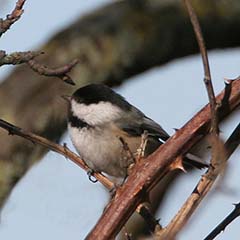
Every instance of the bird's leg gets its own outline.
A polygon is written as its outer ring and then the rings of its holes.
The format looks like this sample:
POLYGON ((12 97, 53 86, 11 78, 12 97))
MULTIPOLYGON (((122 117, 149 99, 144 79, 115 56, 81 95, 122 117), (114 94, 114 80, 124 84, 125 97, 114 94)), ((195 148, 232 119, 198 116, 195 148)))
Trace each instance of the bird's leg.
MULTIPOLYGON (((96 172, 94 170, 89 168, 89 170, 87 172, 88 177, 91 182, 94 183, 98 182, 98 180, 93 177, 93 174, 96 172)), ((63 146, 66 152, 66 150, 69 150, 68 146, 67 148, 67 142, 66 144, 64 141, 63 146)))

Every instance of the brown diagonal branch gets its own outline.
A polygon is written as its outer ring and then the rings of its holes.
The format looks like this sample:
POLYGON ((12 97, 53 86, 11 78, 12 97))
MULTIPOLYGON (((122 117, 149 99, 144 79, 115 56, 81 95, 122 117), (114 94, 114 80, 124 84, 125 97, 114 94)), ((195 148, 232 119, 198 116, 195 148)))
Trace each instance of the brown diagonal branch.
POLYGON ((26 0, 18 0, 14 9, 11 13, 7 15, 6 19, 0 19, 0 36, 1 38, 2 34, 6 32, 11 26, 13 24, 20 18, 24 11, 23 8, 23 6, 26 0))
POLYGON ((231 213, 216 227, 204 240, 212 240, 219 234, 223 231, 224 231, 227 226, 238 217, 240 216, 240 203, 236 204, 235 203, 235 207, 231 213))
MULTIPOLYGON (((186 153, 199 138, 202 135, 206 134, 209 130, 211 119, 211 112, 210 107, 208 104, 199 112, 183 127, 176 132, 174 136, 173 136, 154 153, 146 159, 135 166, 132 172, 124 185, 117 191, 116 195, 107 208, 93 229, 88 235, 86 239, 91 240, 96 239, 101 240, 114 238, 145 196, 146 192, 150 191, 168 170, 171 164, 177 156, 186 153)), ((219 118, 222 119, 240 104, 240 81, 234 81, 232 84, 232 90, 229 99, 229 108, 227 109, 219 108, 219 118)), ((216 100, 220 102, 224 95, 224 90, 218 96, 216 100)))
MULTIPOLYGON (((179 211, 173 219, 166 228, 159 232, 157 239, 173 239, 176 235, 184 226, 187 222, 200 203, 209 191, 213 185, 217 178, 219 174, 219 168, 209 168, 209 170, 203 175, 195 188, 192 193, 183 205, 179 211)), ((225 150, 226 158, 227 160, 230 156, 239 145, 240 143, 240 122, 225 144, 225 150)), ((220 153, 221 156, 221 150, 220 153)))

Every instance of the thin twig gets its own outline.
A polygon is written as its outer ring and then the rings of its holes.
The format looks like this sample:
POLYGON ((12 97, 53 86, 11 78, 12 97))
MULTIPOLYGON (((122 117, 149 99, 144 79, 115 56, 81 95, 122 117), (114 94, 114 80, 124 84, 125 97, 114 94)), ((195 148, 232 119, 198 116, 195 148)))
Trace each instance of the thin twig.
POLYGON ((196 14, 189 1, 190 0, 184 0, 184 2, 187 8, 190 18, 197 40, 202 58, 204 70, 204 82, 206 86, 207 91, 210 104, 212 117, 211 122, 211 132, 217 135, 219 131, 218 126, 217 105, 214 92, 213 85, 212 85, 210 69, 209 64, 207 51, 205 45, 205 44, 199 22, 196 14))
MULTIPOLYGON (((221 142, 218 137, 219 130, 218 127, 218 119, 217 106, 212 84, 211 79, 210 70, 209 66, 207 53, 204 41, 199 23, 196 15, 189 1, 187 0, 183 0, 187 8, 194 30, 199 46, 202 57, 205 75, 204 80, 208 93, 210 105, 211 113, 211 132, 214 134, 212 140, 213 141, 212 148, 212 154, 211 165, 207 172, 204 174, 196 187, 193 192, 176 215, 165 229, 158 233, 159 238, 167 239, 167 238, 171 239, 175 237, 177 233, 181 230, 197 207, 208 192, 211 188, 217 177, 222 170, 225 165, 225 162, 230 155, 228 151, 227 154, 221 142)), ((229 98, 231 94, 231 85, 225 85, 224 97, 222 99, 222 109, 227 105, 229 106, 229 98)), ((229 142, 224 146, 229 149, 229 142)))
POLYGON ((0 66, 5 65, 16 65, 25 63, 29 65, 31 69, 41 75, 47 76, 50 77, 57 77, 64 81, 65 82, 72 85, 76 85, 75 84, 69 75, 67 75, 72 69, 79 61, 76 59, 72 60, 70 63, 66 64, 63 66, 55 68, 51 68, 41 64, 34 59, 45 52, 39 51, 34 51, 18 52, 14 52, 10 54, 6 54, 6 52, 2 50, 0 50, 0 66))
MULTIPOLYGON (((222 142, 219 137, 219 132, 218 121, 219 115, 217 111, 221 104, 217 104, 212 83, 209 64, 207 52, 204 40, 199 22, 196 14, 189 0, 183 0, 187 8, 188 12, 196 37, 199 47, 202 58, 203 65, 204 71, 204 81, 207 91, 210 105, 211 113, 211 127, 210 132, 211 134, 209 139, 211 144, 211 148, 212 156, 210 163, 209 176, 211 179, 211 172, 213 176, 217 175, 224 170, 226 161, 225 154, 222 142), (220 152, 222 155, 221 157, 220 152), (221 151, 218 150, 221 149, 221 151)), ((225 94, 228 94, 227 90, 226 85, 225 90, 225 94)))
POLYGON ((128 167, 129 165, 129 163, 135 163, 135 159, 134 155, 130 149, 127 143, 124 139, 125 138, 119 137, 119 139, 122 145, 123 149, 122 149, 124 153, 123 152, 123 156, 127 155, 126 158, 127 159, 123 161, 126 162, 125 167, 128 167))
POLYGON ((29 61, 28 60, 28 65, 29 65, 31 69, 38 73, 38 74, 50 77, 57 77, 61 79, 65 82, 72 85, 76 85, 75 84, 71 78, 66 74, 71 71, 74 66, 79 62, 77 58, 73 60, 69 63, 63 66, 55 68, 50 68, 37 62, 37 61, 33 59, 29 61))
MULTIPOLYGON (((210 70, 207 53, 199 22, 193 8, 188 0, 183 0, 186 6, 190 17, 200 50, 202 58, 204 70, 204 82, 206 86, 207 91, 210 105, 211 115, 211 127, 210 132, 212 133, 211 137, 212 145, 212 155, 210 168, 208 170, 202 177, 196 188, 176 215, 168 225, 168 226, 161 231, 157 233, 159 239, 173 239, 176 235, 183 227, 186 223, 201 201, 209 191, 219 174, 224 168, 227 159, 223 145, 218 136, 219 131, 218 126, 218 119, 217 106, 214 92, 212 84, 210 70)), ((226 94, 226 88, 225 91, 226 94)))
MULTIPOLYGON (((197 185, 190 196, 188 198, 179 211, 166 228, 163 229, 158 235, 159 239, 171 239, 176 236, 176 235, 184 226, 200 203, 209 191, 217 178, 219 174, 219 168, 210 168, 201 178, 197 185)), ((235 150, 240 144, 240 122, 224 145, 225 149, 226 159, 228 159, 235 150)))
MULTIPOLYGON (((42 52, 30 52, 32 51, 24 52, 15 52, 11 54, 7 55, 4 50, 0 50, 0 66, 8 64, 17 65, 15 64, 28 63, 29 67, 36 72, 41 75, 58 77, 68 84, 75 85, 75 84, 71 78, 67 73, 71 71, 74 66, 78 63, 78 60, 76 59, 65 65, 64 66, 53 69, 38 63, 33 59, 38 56, 42 52)), ((6 32, 11 26, 13 24, 20 18, 24 11, 23 6, 26 0, 18 0, 16 3, 15 9, 11 12, 13 13, 7 15, 6 19, 0 19, 0 36, 1 38, 2 34, 6 32)))
POLYGON ((240 216, 240 201, 238 204, 234 204, 235 206, 235 207, 231 213, 214 229, 204 240, 212 240, 219 234, 223 231, 224 231, 227 226, 238 217, 240 216))
MULTIPOLYGON (((86 171, 90 170, 89 169, 89 168, 79 156, 71 151, 66 147, 66 145, 62 146, 51 141, 45 138, 32 133, 24 130, 5 121, 1 119, 0 120, 0 127, 6 130, 7 130, 10 135, 17 135, 22 137, 32 142, 37 143, 52 150, 53 151, 58 153, 69 159, 86 171)), ((114 184, 107 178, 103 175, 99 173, 93 173, 93 176, 107 188, 111 190, 114 186, 114 184)))
POLYGON ((141 142, 139 148, 137 150, 136 163, 137 163, 144 157, 145 153, 145 151, 148 139, 148 132, 145 130, 141 136, 141 142))
POLYGON ((42 54, 44 53, 40 51, 34 51, 18 52, 14 52, 10 54, 6 54, 6 52, 2 50, 0 50, 0 66, 5 65, 10 65, 8 64, 15 65, 25 63, 26 63, 36 57, 42 54))
POLYGON ((26 0, 18 0, 14 9, 11 13, 6 16, 6 19, 0 19, 0 36, 1 38, 2 34, 6 32, 11 26, 13 24, 20 18, 24 11, 23 8, 23 6, 26 0))

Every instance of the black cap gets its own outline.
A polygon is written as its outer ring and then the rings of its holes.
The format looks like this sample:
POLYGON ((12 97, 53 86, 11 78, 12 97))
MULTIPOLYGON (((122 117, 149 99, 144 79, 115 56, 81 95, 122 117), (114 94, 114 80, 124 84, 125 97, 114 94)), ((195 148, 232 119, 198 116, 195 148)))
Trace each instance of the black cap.
POLYGON ((115 92, 110 88, 107 86, 103 84, 92 84, 85 86, 75 91, 72 97, 75 101, 79 103, 83 103, 87 105, 93 104, 95 103, 96 104, 100 102, 109 102, 117 106, 126 111, 130 110, 132 106, 120 95, 115 92))

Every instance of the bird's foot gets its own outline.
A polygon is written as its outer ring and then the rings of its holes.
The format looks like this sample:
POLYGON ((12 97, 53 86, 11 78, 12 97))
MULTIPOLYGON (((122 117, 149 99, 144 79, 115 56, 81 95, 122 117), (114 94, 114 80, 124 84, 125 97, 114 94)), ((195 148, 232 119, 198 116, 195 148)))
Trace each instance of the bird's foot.
POLYGON ((87 172, 88 177, 91 182, 94 183, 98 182, 99 181, 95 178, 94 178, 93 174, 96 172, 92 169, 89 169, 87 172))

